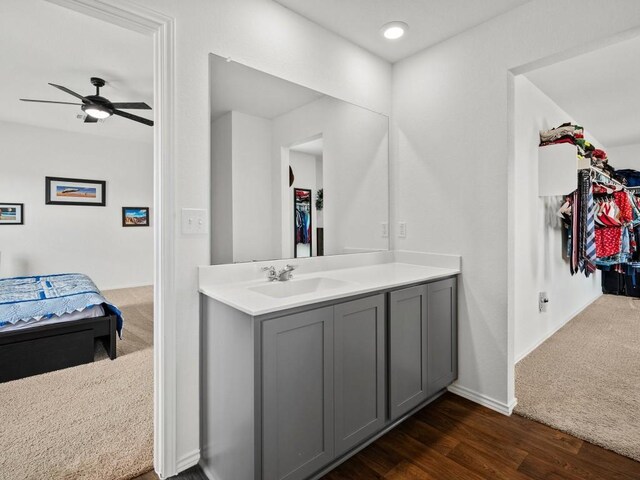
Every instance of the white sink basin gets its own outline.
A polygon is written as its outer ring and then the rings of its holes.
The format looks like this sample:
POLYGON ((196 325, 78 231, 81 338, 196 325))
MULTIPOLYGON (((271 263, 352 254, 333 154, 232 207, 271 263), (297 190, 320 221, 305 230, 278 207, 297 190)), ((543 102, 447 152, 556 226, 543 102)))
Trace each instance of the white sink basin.
POLYGON ((305 279, 298 280, 296 279, 283 282, 276 282, 249 288, 251 290, 261 294, 275 298, 282 298, 313 293, 348 286, 351 282, 321 277, 305 279))

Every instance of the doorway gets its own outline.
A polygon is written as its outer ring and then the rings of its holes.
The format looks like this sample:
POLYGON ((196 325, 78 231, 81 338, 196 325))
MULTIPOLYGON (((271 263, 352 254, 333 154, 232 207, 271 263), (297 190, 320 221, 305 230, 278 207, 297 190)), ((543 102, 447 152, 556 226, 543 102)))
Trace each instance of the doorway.
MULTIPOLYGON (((515 412, 638 460, 640 456, 638 429, 640 421, 629 399, 638 397, 637 382, 630 382, 640 367, 640 349, 631 339, 640 336, 640 302, 636 296, 611 295, 605 281, 610 272, 632 272, 637 252, 634 248, 637 198, 635 188, 627 182, 624 171, 640 170, 640 138, 628 124, 640 105, 634 82, 637 77, 634 73, 625 74, 628 55, 635 56, 640 52, 640 36, 608 42, 585 53, 541 66, 519 68, 512 79, 513 149, 510 177, 510 272, 512 288, 510 298, 515 390, 518 402, 515 412), (618 212, 611 224, 604 224, 599 216, 609 205, 618 212), (597 236, 618 233, 619 243, 608 248, 597 236), (589 231, 593 231, 593 258, 582 255, 582 244, 587 245, 589 231), (596 224, 588 228, 581 219, 583 211, 594 215, 596 224), (629 217, 620 213, 619 202, 629 206, 629 217), (630 239, 626 247, 623 238, 630 239)), ((633 278, 628 278, 631 288, 623 290, 633 292, 633 278)))
MULTIPOLYGON (((48 2, 152 38, 154 51, 153 55, 154 73, 154 108, 153 173, 154 197, 153 203, 154 219, 152 223, 154 242, 154 334, 153 374, 154 434, 154 467, 160 476, 167 477, 177 473, 178 467, 176 440, 177 403, 176 394, 176 321, 175 264, 174 177, 174 95, 175 19, 153 10, 136 5, 105 1, 99 3, 89 0, 47 0, 48 2)), ((188 466, 182 462, 181 469, 188 466)))

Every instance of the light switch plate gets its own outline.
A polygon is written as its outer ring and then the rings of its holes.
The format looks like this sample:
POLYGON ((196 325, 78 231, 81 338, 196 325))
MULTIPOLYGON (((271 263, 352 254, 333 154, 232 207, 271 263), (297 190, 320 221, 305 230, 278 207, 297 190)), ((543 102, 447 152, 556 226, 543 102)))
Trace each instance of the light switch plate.
POLYGON ((406 222, 399 222, 399 226, 398 235, 399 238, 406 238, 407 236, 407 227, 406 222))
POLYGON ((388 238, 389 234, 389 227, 388 222, 381 222, 381 234, 382 238, 388 238))
POLYGON ((193 235, 208 234, 208 211, 205 209, 182 208, 181 222, 182 233, 186 235, 193 235))

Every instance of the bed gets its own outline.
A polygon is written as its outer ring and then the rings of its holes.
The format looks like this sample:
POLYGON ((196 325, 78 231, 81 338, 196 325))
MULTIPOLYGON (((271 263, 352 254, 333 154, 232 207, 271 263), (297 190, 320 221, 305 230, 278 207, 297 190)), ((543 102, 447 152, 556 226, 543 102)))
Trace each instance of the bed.
POLYGON ((116 335, 122 336, 123 320, 120 310, 105 299, 90 278, 83 274, 72 273, 42 276, 20 277, 0 279, 0 383, 94 361, 96 340, 101 342, 110 358, 116 359, 116 335))

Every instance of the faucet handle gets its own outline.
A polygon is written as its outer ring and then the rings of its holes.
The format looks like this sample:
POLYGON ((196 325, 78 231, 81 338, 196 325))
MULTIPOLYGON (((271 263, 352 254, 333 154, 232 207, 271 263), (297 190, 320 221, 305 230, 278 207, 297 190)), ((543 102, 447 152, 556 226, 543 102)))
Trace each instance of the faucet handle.
POLYGON ((273 266, 266 266, 261 268, 261 271, 275 271, 275 267, 273 266))

